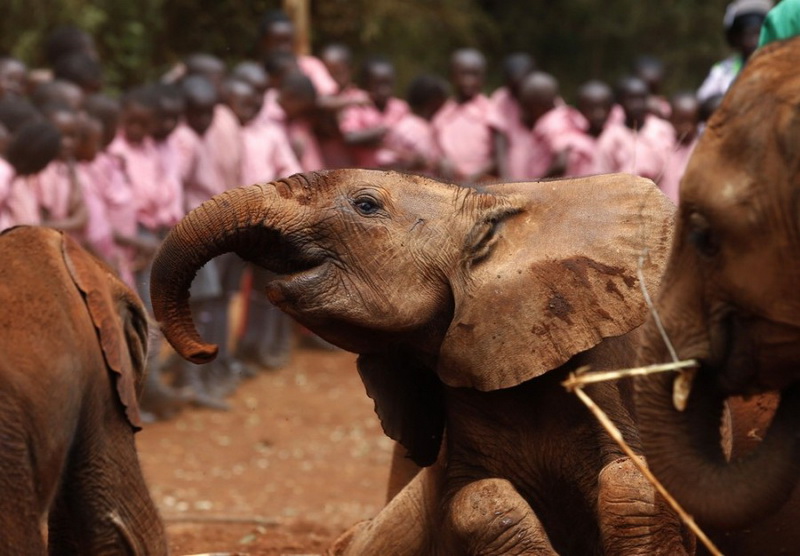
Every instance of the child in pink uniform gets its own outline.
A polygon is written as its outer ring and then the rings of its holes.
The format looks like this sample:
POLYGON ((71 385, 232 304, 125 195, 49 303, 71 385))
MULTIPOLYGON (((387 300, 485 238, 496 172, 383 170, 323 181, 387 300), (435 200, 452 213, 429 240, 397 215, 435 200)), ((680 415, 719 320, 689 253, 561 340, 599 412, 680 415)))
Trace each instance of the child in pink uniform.
POLYGON ((64 105, 53 105, 44 107, 43 114, 61 133, 61 148, 58 158, 49 164, 37 177, 34 187, 36 197, 38 201, 40 217, 39 224, 59 229, 69 233, 85 245, 85 234, 90 220, 84 185, 81 180, 75 159, 80 121, 77 113, 64 105))
POLYGON ((523 80, 536 69, 535 62, 531 56, 525 53, 515 53, 506 57, 503 64, 503 71, 506 85, 497 89, 490 98, 491 108, 489 119, 493 134, 498 163, 498 176, 504 179, 522 178, 514 176, 510 173, 510 148, 523 149, 528 139, 529 131, 522 123, 521 112, 518 99, 520 86, 523 80))
POLYGON ((433 125, 439 149, 442 154, 439 171, 444 178, 466 183, 474 183, 495 176, 498 168, 489 117, 491 104, 489 100, 481 91, 484 84, 486 65, 485 57, 476 49, 460 49, 451 56, 451 76, 454 89, 454 97, 447 101, 433 119, 433 125))
POLYGON ((313 119, 316 108, 316 92, 309 78, 298 72, 291 72, 282 79, 278 89, 268 90, 266 98, 265 117, 283 128, 286 132, 293 150, 304 172, 320 170, 325 167, 320 147, 313 130, 313 119))
POLYGON ((658 182, 663 171, 665 162, 673 141, 673 133, 670 123, 648 113, 647 100, 649 94, 647 86, 640 78, 628 77, 621 81, 618 94, 619 102, 625 113, 624 125, 612 124, 607 126, 598 140, 598 173, 626 172, 646 177, 658 182))
POLYGON ((431 122, 433 117, 447 100, 448 90, 446 81, 438 76, 425 74, 416 77, 409 85, 407 97, 411 112, 407 114, 394 126, 390 128, 384 139, 384 147, 392 153, 394 160, 391 167, 399 170, 420 172, 430 175, 434 174, 439 163, 439 155, 431 122))
MULTIPOLYGON (((181 217, 182 192, 174 181, 165 179, 155 142, 151 135, 155 127, 156 111, 156 97, 152 86, 141 86, 130 91, 124 95, 121 104, 120 129, 107 151, 120 161, 133 195, 136 217, 139 252, 147 254, 147 260, 141 261, 135 275, 137 288, 140 296, 151 311, 149 287, 150 265, 154 252, 164 235, 181 217), (145 246, 151 246, 145 252, 145 246)), ((142 397, 142 408, 149 419, 165 418, 173 414, 185 401, 185 397, 165 384, 161 377, 161 364, 159 357, 162 335, 151 337, 147 376, 142 397)))
POLYGON ((8 56, 0 56, 0 99, 7 97, 20 97, 24 95, 27 83, 27 68, 23 62, 16 58, 8 56))
POLYGON ((121 158, 109 152, 109 146, 116 136, 120 107, 119 102, 105 95, 99 94, 88 97, 86 101, 87 114, 101 124, 100 149, 93 158, 85 156, 87 160, 82 163, 83 171, 88 179, 87 183, 102 202, 110 224, 115 248, 112 258, 112 263, 118 270, 121 276, 131 287, 136 288, 135 272, 146 266, 157 244, 152 241, 142 240, 138 235, 137 214, 133 190, 123 167, 123 162, 121 158))
POLYGON ((350 146, 356 166, 366 168, 376 168, 389 165, 395 160, 392 152, 384 148, 383 141, 388 131, 410 112, 406 102, 393 96, 395 76, 394 67, 387 59, 375 58, 364 63, 363 73, 364 89, 371 102, 367 104, 352 106, 341 111, 339 124, 346 144, 350 146))
POLYGON ((13 170, 4 199, 0 203, 0 225, 3 229, 18 225, 37 225, 41 223, 41 216, 36 192, 39 173, 57 158, 61 149, 61 134, 54 125, 46 121, 32 120, 20 125, 12 135, 4 157, 13 170))
POLYGON ((593 80, 584 84, 579 88, 577 96, 577 108, 583 118, 578 125, 584 133, 576 137, 568 156, 566 176, 584 176, 597 173, 597 167, 598 139, 607 125, 614 100, 613 92, 609 85, 601 81, 593 80))
MULTIPOLYGON (((276 52, 295 53, 295 29, 291 20, 283 11, 275 10, 267 13, 262 20, 259 29, 259 48, 262 59, 276 52)), ((299 70, 310 79, 317 93, 320 106, 324 108, 324 104, 328 101, 329 97, 335 96, 337 89, 336 83, 322 62, 317 57, 306 55, 298 55, 296 60, 299 70)))
MULTIPOLYGON (((291 148, 284 129, 274 122, 260 120, 257 116, 259 112, 261 94, 244 81, 229 80, 224 85, 225 101, 242 124, 242 143, 243 147, 242 174, 245 183, 269 182, 301 171, 300 165, 291 148)), ((252 266, 253 287, 248 299, 244 332, 236 348, 236 356, 263 367, 276 368, 286 363, 291 349, 292 320, 269 302, 264 293, 266 284, 272 275, 265 270, 252 266)))
POLYGON ((671 105, 671 116, 670 120, 674 128, 674 145, 668 156, 662 177, 659 184, 663 192, 677 205, 679 201, 679 185, 691 155, 697 143, 698 135, 700 105, 695 95, 691 93, 682 93, 674 96, 671 105))
POLYGON ((238 80, 229 80, 224 84, 225 102, 237 118, 241 126, 242 159, 241 172, 243 184, 266 182, 300 172, 301 168, 297 159, 290 147, 285 131, 274 123, 256 119, 260 109, 260 97, 258 92, 246 82, 238 80))
POLYGON ((552 75, 542 72, 534 72, 524 79, 521 85, 519 94, 522 122, 529 131, 528 150, 524 159, 512 159, 511 163, 521 163, 519 168, 510 167, 510 171, 526 179, 534 179, 564 176, 567 171, 568 158, 574 143, 582 134, 580 126, 581 116, 574 108, 558 103, 559 95, 558 83, 552 75))
MULTIPOLYGON (((215 196, 241 184, 242 140, 239 124, 229 107, 221 105, 217 87, 205 75, 195 74, 182 79, 180 86, 185 101, 184 124, 179 125, 168 139, 176 145, 176 153, 184 169, 185 210, 189 211, 215 196), (233 122, 225 121, 225 127, 221 127, 220 118, 234 117, 233 122), (240 165, 231 169, 231 160, 240 165), (219 144, 224 136, 229 144, 219 144)), ((244 375, 251 373, 228 349, 229 339, 228 314, 231 297, 239 288, 244 267, 242 261, 235 256, 223 256, 212 260, 199 271, 190 289, 192 311, 202 330, 201 334, 221 346, 217 360, 199 367, 181 362, 176 367, 177 382, 191 392, 196 403, 213 408, 226 408, 223 398, 231 393, 244 375)), ((219 89, 225 89, 224 80, 219 89)))

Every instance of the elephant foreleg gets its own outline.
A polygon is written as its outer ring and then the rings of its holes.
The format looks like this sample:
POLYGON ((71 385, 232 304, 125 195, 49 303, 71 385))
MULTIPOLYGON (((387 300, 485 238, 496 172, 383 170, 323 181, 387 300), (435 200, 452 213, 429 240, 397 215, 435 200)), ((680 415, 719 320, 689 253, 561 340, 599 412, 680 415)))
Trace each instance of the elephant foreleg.
POLYGON ((485 479, 470 483, 458 491, 449 505, 446 529, 450 531, 455 551, 447 552, 478 556, 511 555, 552 555, 556 554, 542 525, 530 506, 517 492, 509 481, 501 479, 485 479))
POLYGON ((396 442, 393 451, 392 459, 387 489, 387 504, 404 488, 408 485, 419 472, 421 468, 413 462, 410 458, 406 456, 406 450, 401 444, 396 442))
POLYGON ((409 484, 391 500, 389 504, 374 518, 357 524, 340 536, 326 553, 327 556, 358 556, 370 554, 383 554, 395 556, 416 556, 421 554, 432 555, 438 553, 433 546, 433 533, 441 488, 441 470, 438 463, 419 472, 409 484))
POLYGON ((605 466, 599 474, 598 515, 604 551, 606 555, 690 555, 695 553, 695 539, 629 458, 623 457, 605 466))
POLYGON ((139 465, 132 430, 114 399, 109 396, 110 385, 105 382, 92 385, 99 390, 92 412, 88 412, 79 429, 81 433, 75 442, 64 478, 57 513, 53 518, 72 532, 78 550, 74 551, 65 546, 51 546, 51 554, 70 554, 160 556, 168 553, 165 531, 155 506, 149 494, 139 465))

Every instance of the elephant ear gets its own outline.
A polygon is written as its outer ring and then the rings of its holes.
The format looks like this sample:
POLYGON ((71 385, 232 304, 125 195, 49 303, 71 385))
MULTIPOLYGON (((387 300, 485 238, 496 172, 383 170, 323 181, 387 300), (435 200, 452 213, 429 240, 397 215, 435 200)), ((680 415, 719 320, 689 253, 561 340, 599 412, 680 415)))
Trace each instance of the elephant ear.
POLYGON ((451 282, 455 303, 454 316, 442 344, 437 371, 444 384, 455 387, 469 387, 484 391, 512 387, 561 366, 575 355, 597 345, 602 339, 624 334, 643 323, 647 312, 636 269, 641 256, 645 283, 653 294, 664 266, 671 238, 674 207, 650 180, 620 174, 554 181, 492 185, 484 192, 509 198, 522 209, 496 225, 490 252, 468 259, 451 282))
POLYGON ((108 368, 112 371, 118 397, 124 407, 126 417, 134 430, 141 430, 141 421, 138 401, 141 391, 146 358, 148 331, 147 318, 141 303, 133 292, 118 279, 112 270, 89 254, 67 235, 63 235, 62 251, 66 266, 76 286, 80 290, 95 328, 102 353, 108 368))
POLYGON ((368 395, 375 401, 375 409, 386 435, 400 443, 408 452, 408 457, 421 467, 429 466, 435 462, 439 452, 444 429, 445 418, 442 385, 434 371, 415 360, 411 355, 398 352, 391 354, 361 354, 358 359, 358 369, 368 395))

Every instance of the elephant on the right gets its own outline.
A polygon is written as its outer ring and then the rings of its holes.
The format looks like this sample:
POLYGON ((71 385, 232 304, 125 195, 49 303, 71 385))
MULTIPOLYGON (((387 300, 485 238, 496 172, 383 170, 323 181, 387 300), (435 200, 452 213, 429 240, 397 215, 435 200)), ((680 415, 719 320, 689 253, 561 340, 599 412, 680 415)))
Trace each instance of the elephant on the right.
MULTIPOLYGON (((800 38, 766 47, 751 59, 709 122, 681 182, 679 214, 672 248, 656 303, 657 312, 678 358, 699 360, 684 409, 672 399, 675 391, 686 385, 673 374, 652 375, 636 380, 636 403, 645 453, 650 467, 681 504, 702 525, 710 529, 727 554, 800 553, 800 489, 795 487, 800 470, 800 70, 800 38)), ((667 362, 673 358, 655 320, 650 320, 640 355, 641 363, 667 362)))

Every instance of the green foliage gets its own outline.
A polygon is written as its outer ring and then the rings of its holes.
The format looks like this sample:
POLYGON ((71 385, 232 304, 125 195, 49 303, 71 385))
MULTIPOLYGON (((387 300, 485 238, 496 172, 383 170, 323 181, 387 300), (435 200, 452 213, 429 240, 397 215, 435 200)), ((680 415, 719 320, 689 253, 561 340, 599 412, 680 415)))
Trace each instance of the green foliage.
MULTIPOLYGON (((383 54, 396 61, 401 86, 420 70, 444 73, 450 52, 461 45, 482 48, 491 62, 490 85, 500 84, 499 63, 505 54, 520 50, 532 53, 542 67, 559 77, 566 96, 587 78, 598 77, 613 81, 629 70, 633 57, 644 52, 661 57, 668 67, 667 90, 697 87, 712 63, 726 54, 721 21, 727 0, 662 0, 656 3, 639 0, 558 0, 529 0, 521 3, 508 0, 312 0, 312 43, 315 49, 332 40, 346 43, 358 54, 383 54)), ((0 52, 10 52, 35 67, 43 64, 41 45, 46 34, 59 24, 73 23, 95 35, 111 88, 123 88, 158 76, 182 56, 195 51, 210 51, 231 62, 252 57, 259 19, 264 12, 281 6, 280 0, 3 0, 4 17, 0 19, 0 52)))

